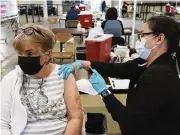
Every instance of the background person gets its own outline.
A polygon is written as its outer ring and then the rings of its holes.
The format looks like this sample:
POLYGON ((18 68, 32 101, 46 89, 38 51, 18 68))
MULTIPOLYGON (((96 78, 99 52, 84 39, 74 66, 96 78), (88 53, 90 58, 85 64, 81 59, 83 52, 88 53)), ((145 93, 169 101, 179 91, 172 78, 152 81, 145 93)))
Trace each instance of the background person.
POLYGON ((107 10, 105 18, 106 20, 102 22, 101 26, 104 31, 105 34, 112 34, 117 37, 122 36, 120 35, 124 34, 124 30, 122 22, 119 20, 117 20, 118 16, 118 13, 116 8, 112 7, 113 8, 110 8, 107 10))
POLYGON ((102 13, 105 12, 106 5, 106 1, 104 0, 103 0, 101 4, 102 13))
POLYGON ((78 15, 80 12, 80 10, 76 9, 75 6, 72 6, 70 10, 68 12, 66 16, 66 21, 69 20, 78 20, 78 15))
POLYGON ((128 15, 128 11, 127 13, 128 7, 128 3, 124 2, 123 1, 122 12, 122 17, 124 18, 125 15, 128 15))

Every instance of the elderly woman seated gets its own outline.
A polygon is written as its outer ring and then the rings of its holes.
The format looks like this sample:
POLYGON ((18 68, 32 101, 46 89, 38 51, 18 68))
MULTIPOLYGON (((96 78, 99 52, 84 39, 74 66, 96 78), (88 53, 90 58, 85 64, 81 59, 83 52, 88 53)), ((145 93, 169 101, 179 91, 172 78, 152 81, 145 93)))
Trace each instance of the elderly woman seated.
POLYGON ((81 134, 82 125, 83 121, 83 115, 82 108, 79 95, 74 77, 71 74, 64 82, 63 75, 58 76, 58 69, 62 66, 50 63, 51 55, 52 50, 56 42, 55 35, 49 30, 41 26, 33 24, 22 26, 14 40, 13 45, 18 55, 18 66, 1 80, 1 93, 2 91, 1 100, 1 133, 4 135, 57 135, 65 134, 66 135, 77 135, 81 134))

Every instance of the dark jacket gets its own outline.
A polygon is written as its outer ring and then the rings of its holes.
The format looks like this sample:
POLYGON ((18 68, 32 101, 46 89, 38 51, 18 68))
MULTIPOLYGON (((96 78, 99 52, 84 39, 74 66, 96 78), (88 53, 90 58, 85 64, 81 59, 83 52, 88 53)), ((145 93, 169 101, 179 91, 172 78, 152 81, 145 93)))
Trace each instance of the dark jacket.
POLYGON ((102 29, 103 29, 105 34, 112 34, 116 37, 122 36, 124 33, 124 28, 122 22, 119 20, 105 20, 107 21, 103 21, 101 25, 102 29))
POLYGON ((80 11, 76 9, 72 9, 67 13, 66 20, 78 20, 78 15, 80 12, 80 11))
POLYGON ((168 54, 164 54, 158 58, 147 68, 138 64, 144 64, 144 60, 138 59, 122 64, 109 64, 92 62, 92 68, 95 68, 102 76, 107 77, 115 77, 123 79, 131 79, 127 97, 126 106, 123 105, 120 101, 116 99, 114 95, 110 95, 103 99, 107 109, 112 116, 114 120, 118 122, 122 128, 123 135, 180 135, 180 82, 177 71, 176 66, 175 60, 168 54))

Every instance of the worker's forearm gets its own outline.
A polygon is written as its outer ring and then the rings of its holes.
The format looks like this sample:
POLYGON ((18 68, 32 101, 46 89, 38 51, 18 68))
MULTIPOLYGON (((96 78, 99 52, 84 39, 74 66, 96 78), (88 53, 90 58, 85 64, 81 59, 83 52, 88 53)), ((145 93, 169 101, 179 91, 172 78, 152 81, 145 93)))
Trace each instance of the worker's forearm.
POLYGON ((114 77, 124 79, 131 79, 135 76, 133 76, 135 71, 137 68, 139 64, 144 64, 145 62, 144 60, 140 59, 134 59, 136 60, 129 61, 125 63, 111 63, 95 62, 91 62, 91 66, 92 68, 97 70, 97 72, 101 74, 104 77, 114 77))
POLYGON ((123 124, 125 117, 125 113, 124 115, 125 111, 125 106, 117 99, 116 98, 114 95, 110 95, 106 97, 103 99, 103 100, 108 111, 111 115, 113 119, 117 122, 121 124, 122 122, 123 124))
POLYGON ((65 129, 64 135, 80 135, 81 134, 82 126, 82 120, 77 118, 69 120, 67 126, 66 127, 66 131, 65 129))

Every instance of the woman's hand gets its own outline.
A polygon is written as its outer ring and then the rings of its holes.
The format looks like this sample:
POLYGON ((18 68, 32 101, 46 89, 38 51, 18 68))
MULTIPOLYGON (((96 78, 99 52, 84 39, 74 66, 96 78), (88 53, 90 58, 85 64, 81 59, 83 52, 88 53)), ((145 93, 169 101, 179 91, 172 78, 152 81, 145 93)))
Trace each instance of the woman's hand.
POLYGON ((107 90, 107 87, 105 82, 101 75, 95 70, 93 68, 93 74, 91 76, 89 80, 93 87, 98 93, 99 94, 100 94, 105 90, 107 90))
POLYGON ((63 64, 59 69, 59 73, 57 74, 61 75, 63 72, 63 79, 67 80, 68 76, 72 73, 72 74, 76 73, 74 74, 78 75, 78 71, 83 68, 87 70, 88 70, 90 65, 90 61, 84 61, 78 60, 72 64, 63 64))

